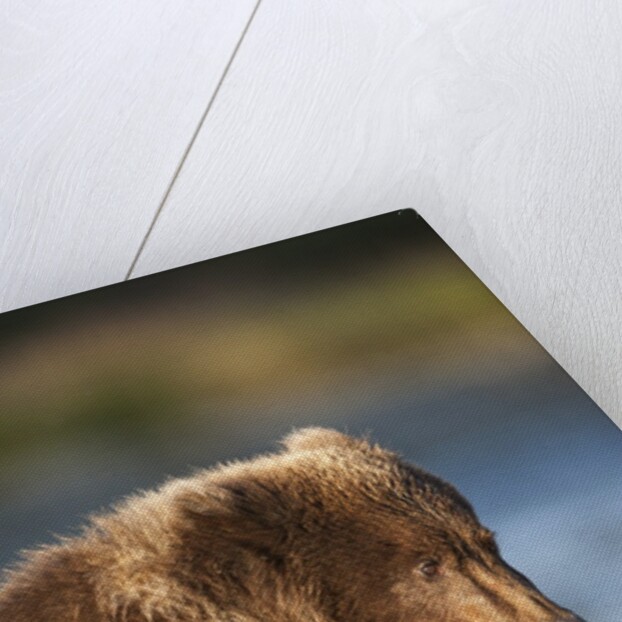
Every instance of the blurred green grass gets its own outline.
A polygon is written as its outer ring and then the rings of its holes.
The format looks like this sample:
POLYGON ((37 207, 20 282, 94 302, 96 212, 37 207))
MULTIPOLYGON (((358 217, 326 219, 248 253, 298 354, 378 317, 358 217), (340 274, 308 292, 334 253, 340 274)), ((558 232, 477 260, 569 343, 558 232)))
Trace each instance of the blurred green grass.
POLYGON ((473 360, 538 358, 541 352, 526 339, 524 329, 456 257, 405 253, 349 278, 278 291, 260 304, 242 287, 220 312, 218 292, 210 289, 200 305, 154 305, 142 308, 140 313, 99 314, 25 336, 5 350, 0 371, 0 465, 36 448, 97 437, 119 443, 137 443, 162 433, 166 427, 195 415, 199 403, 205 412, 222 401, 237 403, 290 391, 318 390, 360 370, 367 370, 388 357, 401 357, 412 369, 427 368, 449 382, 465 374, 473 360))

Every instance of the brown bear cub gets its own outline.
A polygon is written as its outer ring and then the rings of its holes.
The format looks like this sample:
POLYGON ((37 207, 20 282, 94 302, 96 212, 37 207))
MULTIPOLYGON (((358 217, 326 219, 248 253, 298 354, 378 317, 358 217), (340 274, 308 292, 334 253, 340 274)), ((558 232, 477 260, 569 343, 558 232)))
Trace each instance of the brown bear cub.
POLYGON ((470 505, 450 484, 404 462, 396 454, 331 430, 312 428, 296 432, 285 439, 282 452, 220 467, 165 484, 160 490, 128 499, 109 514, 95 517, 80 536, 31 553, 19 568, 9 572, 0 591, 0 622, 529 622, 578 621, 577 617, 548 600, 531 583, 501 559, 492 534, 480 524, 470 505))

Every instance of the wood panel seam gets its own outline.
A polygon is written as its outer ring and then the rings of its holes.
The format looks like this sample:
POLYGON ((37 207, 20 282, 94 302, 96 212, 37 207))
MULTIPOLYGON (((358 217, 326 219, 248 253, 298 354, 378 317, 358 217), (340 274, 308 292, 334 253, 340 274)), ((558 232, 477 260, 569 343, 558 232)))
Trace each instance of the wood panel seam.
POLYGON ((263 0, 257 0, 257 1, 225 67, 221 76, 194 131, 186 148, 183 153, 170 181, 164 193, 163 197, 141 242, 125 276, 124 280, 126 281, 130 279, 141 255, 163 209, 168 199, 178 177, 188 157, 197 138, 225 80, 241 46, 251 26, 255 16, 263 0))

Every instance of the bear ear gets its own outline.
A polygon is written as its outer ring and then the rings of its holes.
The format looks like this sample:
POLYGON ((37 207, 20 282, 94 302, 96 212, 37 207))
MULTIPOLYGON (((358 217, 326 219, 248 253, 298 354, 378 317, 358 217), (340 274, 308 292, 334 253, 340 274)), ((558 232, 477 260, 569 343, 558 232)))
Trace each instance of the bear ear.
POLYGON ((286 451, 294 452, 301 451, 319 450, 334 447, 354 447, 358 445, 359 441, 349 436, 332 429, 317 427, 310 427, 294 431, 285 437, 281 442, 286 451))

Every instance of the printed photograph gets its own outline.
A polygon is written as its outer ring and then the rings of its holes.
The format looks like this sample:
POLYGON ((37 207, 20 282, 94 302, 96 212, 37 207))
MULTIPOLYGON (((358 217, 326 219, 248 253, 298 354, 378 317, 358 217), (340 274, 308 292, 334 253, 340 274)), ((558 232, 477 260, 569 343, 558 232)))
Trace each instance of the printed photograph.
POLYGON ((622 618, 622 432, 415 211, 403 210, 0 315, 0 622, 619 622, 622 618))

